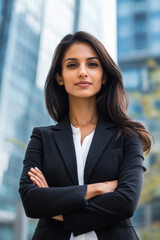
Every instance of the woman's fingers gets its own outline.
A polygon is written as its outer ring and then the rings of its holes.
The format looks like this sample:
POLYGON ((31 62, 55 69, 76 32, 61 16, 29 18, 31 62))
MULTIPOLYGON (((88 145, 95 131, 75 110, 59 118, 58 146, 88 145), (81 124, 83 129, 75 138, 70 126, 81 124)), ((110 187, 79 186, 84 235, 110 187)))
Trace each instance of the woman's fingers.
POLYGON ((43 181, 44 186, 48 187, 47 181, 46 180, 42 172, 37 168, 33 169, 35 168, 31 168, 31 172, 41 179, 42 183, 43 181))
POLYGON ((35 175, 41 179, 43 181, 44 180, 44 176, 42 172, 39 170, 38 172, 36 169, 32 168, 29 170, 35 175))
POLYGON ((38 172, 42 174, 42 179, 45 186, 48 187, 48 184, 42 172, 36 167, 35 168, 38 172))
POLYGON ((101 183, 100 184, 100 185, 102 189, 102 193, 105 194, 103 193, 113 192, 116 188, 118 184, 118 181, 116 180, 112 181, 108 181, 101 183))
POLYGON ((63 215, 58 215, 51 218, 61 221, 63 221, 63 215))
POLYGON ((42 180, 46 186, 48 186, 47 182, 42 172, 36 167, 35 166, 35 170, 40 174, 42 180))
POLYGON ((116 180, 112 181, 109 181, 107 182, 108 188, 111 192, 115 190, 118 184, 118 181, 116 180))
POLYGON ((46 180, 42 172, 37 168, 33 169, 35 168, 31 168, 29 172, 28 173, 29 177, 30 176, 31 181, 37 185, 39 187, 48 187, 47 181, 46 180))
POLYGON ((35 175, 30 172, 28 172, 29 177, 30 175, 30 180, 39 187, 43 187, 43 184, 40 178, 39 178, 35 175))
POLYGON ((40 183, 37 179, 32 176, 30 176, 30 178, 34 184, 38 186, 39 187, 41 187, 40 183))

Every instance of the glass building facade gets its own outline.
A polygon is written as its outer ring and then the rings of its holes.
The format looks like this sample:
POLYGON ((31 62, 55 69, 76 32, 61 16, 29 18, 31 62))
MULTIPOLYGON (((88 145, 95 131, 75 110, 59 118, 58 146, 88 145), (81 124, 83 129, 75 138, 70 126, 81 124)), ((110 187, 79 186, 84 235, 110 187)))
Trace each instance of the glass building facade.
POLYGON ((14 231, 13 231, 16 215, 16 204, 19 199, 18 188, 20 175, 22 167, 22 162, 26 145, 29 139, 34 126, 46 124, 46 123, 50 122, 45 110, 42 90, 38 88, 36 84, 37 68, 38 59, 42 24, 44 8, 44 1, 40 0, 33 1, 23 0, 8 1, 0 1, 0 37, 0 57, 1 61, 0 72, 1 79, 0 86, 0 152, 0 233, 0 240, 14 239, 14 231))
POLYGON ((154 0, 117 0, 117 29, 118 59, 118 63, 122 71, 124 80, 124 85, 130 98, 129 115, 134 119, 143 123, 155 138, 155 144, 150 154, 145 159, 145 164, 148 170, 145 174, 144 186, 141 197, 139 207, 133 218, 136 227, 142 240, 150 240, 148 239, 156 240, 160 239, 160 216, 159 212, 160 204, 160 178, 158 173, 160 169, 160 88, 160 1, 154 0))
POLYGON ((69 33, 73 33, 74 25, 75 17, 76 19, 75 12, 75 7, 76 1, 72 0, 58 0, 60 1, 47 0, 45 3, 45 11, 43 17, 42 29, 41 36, 39 51, 39 56, 37 70, 37 76, 36 81, 38 86, 42 89, 50 66, 51 64, 52 57, 55 49, 60 40, 65 35, 69 33))
POLYGON ((119 59, 128 58, 133 58, 133 57, 137 58, 137 54, 141 57, 159 56, 160 52, 160 13, 159 15, 160 9, 160 1, 154 0, 117 0, 118 28, 118 51, 119 59))
POLYGON ((0 232, 0 240, 30 240, 35 227, 35 220, 27 219, 24 214, 23 210, 19 206, 20 199, 18 191, 19 182, 25 150, 31 134, 32 130, 35 126, 54 124, 48 115, 45 108, 43 88, 44 84, 51 62, 54 50, 60 40, 65 34, 74 32, 80 30, 88 31, 96 36, 100 39, 103 39, 102 17, 101 13, 103 8, 103 0, 99 1, 93 0, 91 5, 89 0, 60 0, 56 1, 48 0, 0 0, 0 137, 0 232), (97 24, 96 18, 100 19, 97 24), (90 12, 88 15, 88 8, 90 12))
POLYGON ((103 19, 104 7, 103 9, 104 3, 104 1, 102 0, 100 1, 92 0, 92 5, 90 0, 80 0, 79 3, 79 5, 77 1, 77 4, 79 8, 79 12, 78 16, 79 16, 77 27, 78 28, 74 30, 77 31, 86 31, 92 34, 102 41, 104 36, 103 19))

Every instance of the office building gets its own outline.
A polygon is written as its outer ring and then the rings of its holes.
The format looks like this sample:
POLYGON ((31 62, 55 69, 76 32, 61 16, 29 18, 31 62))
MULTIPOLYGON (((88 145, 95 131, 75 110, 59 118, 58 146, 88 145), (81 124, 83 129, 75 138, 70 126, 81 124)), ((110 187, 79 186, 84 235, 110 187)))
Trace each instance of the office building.
POLYGON ((160 222, 160 216, 159 212, 160 202, 160 196, 158 178, 157 172, 160 168, 160 131, 159 133, 160 125, 160 97, 159 93, 160 89, 160 30, 160 1, 154 0, 117 0, 117 32, 118 36, 117 40, 118 46, 118 63, 123 73, 124 83, 125 89, 127 90, 130 100, 129 114, 134 119, 142 122, 153 135, 156 141, 155 145, 150 155, 146 159, 145 164, 150 171, 150 172, 145 173, 145 179, 141 202, 139 209, 137 210, 133 219, 143 239, 143 233, 142 229, 143 227, 150 238, 145 239, 153 239, 153 235, 149 235, 151 231, 152 226, 156 224, 159 226, 160 222), (150 178, 150 185, 147 184, 150 178), (155 182, 154 179, 158 179, 155 182))
POLYGON ((64 35, 80 30, 88 31, 96 36, 103 41, 103 22, 102 17, 103 1, 97 1, 93 0, 91 5, 89 0, 59 0, 55 1, 49 0, 0 0, 0 59, 1 63, 0 68, 0 157, 0 240, 8 240, 12 239, 19 240, 30 240, 35 227, 34 221, 26 218, 19 204, 20 197, 18 191, 18 186, 25 150, 31 134, 32 130, 35 126, 54 124, 48 115, 45 108, 43 88, 44 84, 51 62, 54 51, 57 44, 64 35))
POLYGON ((14 239, 14 233, 13 228, 15 220, 16 204, 19 199, 18 186, 22 166, 22 162, 26 145, 29 139, 34 126, 41 125, 49 122, 44 105, 43 94, 41 90, 37 88, 36 84, 37 66, 38 60, 42 21, 43 17, 44 1, 40 0, 33 1, 19 0, 11 1, 1 1, 0 8, 0 25, 1 23, 0 54, 1 63, 0 72, 1 79, 0 86, 0 153, 1 158, 0 175, 0 240, 14 239))

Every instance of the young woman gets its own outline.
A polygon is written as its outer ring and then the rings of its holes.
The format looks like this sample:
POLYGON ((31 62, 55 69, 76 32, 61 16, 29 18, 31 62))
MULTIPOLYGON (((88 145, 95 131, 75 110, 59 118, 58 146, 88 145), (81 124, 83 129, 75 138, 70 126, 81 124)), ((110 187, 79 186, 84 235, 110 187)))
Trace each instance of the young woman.
POLYGON ((64 37, 57 47, 45 85, 45 97, 47 109, 50 115, 57 124, 49 126, 34 128, 26 151, 23 170, 20 182, 20 193, 25 211, 27 216, 33 218, 40 218, 33 237, 34 240, 64 240, 107 240, 125 240, 134 240, 139 239, 130 218, 136 209, 141 192, 145 168, 143 164, 143 152, 149 153, 151 145, 150 134, 141 123, 133 121, 127 114, 127 97, 123 85, 121 71, 113 61, 100 41, 88 33, 80 31, 73 34, 69 34, 64 37))

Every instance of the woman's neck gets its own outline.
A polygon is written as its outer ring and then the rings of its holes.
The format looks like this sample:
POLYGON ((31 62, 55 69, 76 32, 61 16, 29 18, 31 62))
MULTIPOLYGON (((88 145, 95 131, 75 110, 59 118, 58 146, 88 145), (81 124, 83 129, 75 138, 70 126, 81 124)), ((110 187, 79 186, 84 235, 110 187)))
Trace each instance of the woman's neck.
POLYGON ((71 122, 73 126, 77 126, 81 127, 85 126, 89 124, 95 124, 96 126, 98 119, 98 114, 97 110, 96 99, 94 98, 71 98, 73 97, 69 98, 69 114, 70 122, 71 122))

